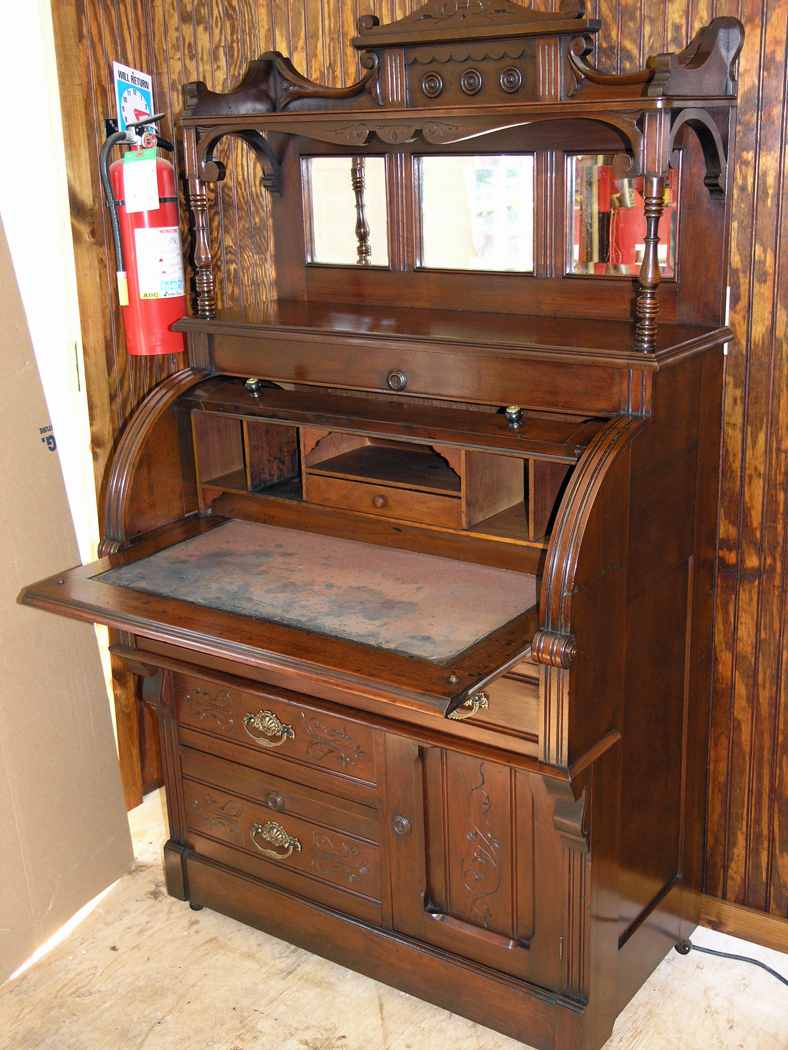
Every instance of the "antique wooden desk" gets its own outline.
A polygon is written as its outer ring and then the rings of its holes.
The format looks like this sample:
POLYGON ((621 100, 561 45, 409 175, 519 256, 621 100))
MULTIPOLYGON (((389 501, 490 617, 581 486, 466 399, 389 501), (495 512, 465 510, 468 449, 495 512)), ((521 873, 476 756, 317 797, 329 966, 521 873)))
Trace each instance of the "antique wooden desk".
POLYGON ((571 3, 563 14, 536 13, 502 0, 426 5, 392 26, 364 16, 354 39, 365 75, 351 88, 311 84, 279 53, 255 60, 237 90, 221 96, 192 83, 183 116, 186 173, 195 229, 196 312, 177 326, 188 334, 191 366, 156 389, 129 424, 109 476, 102 560, 29 588, 28 604, 111 625, 160 720, 171 833, 165 849, 169 893, 225 913, 541 1048, 599 1048, 620 1010, 660 960, 696 924, 702 867, 717 492, 719 471, 730 162, 740 24, 719 18, 680 55, 659 55, 643 73, 609 77, 589 60, 598 24, 571 3), (213 150, 224 135, 240 135, 261 161, 279 299, 245 308, 215 306, 206 186, 225 177, 213 150))

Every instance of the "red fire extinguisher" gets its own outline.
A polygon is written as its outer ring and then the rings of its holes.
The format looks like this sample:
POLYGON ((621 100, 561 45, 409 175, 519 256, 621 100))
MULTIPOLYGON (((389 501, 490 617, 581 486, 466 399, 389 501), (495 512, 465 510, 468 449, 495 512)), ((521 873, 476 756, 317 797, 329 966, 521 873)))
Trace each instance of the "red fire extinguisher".
POLYGON ((158 208, 142 211, 128 211, 125 197, 124 160, 117 160, 109 166, 109 154, 116 144, 127 143, 135 152, 156 147, 172 151, 172 145, 158 135, 154 124, 165 115, 159 114, 127 126, 127 131, 110 134, 101 148, 100 172, 110 212, 116 259, 119 302, 123 309, 127 353, 134 355, 150 355, 180 353, 186 349, 184 334, 172 331, 172 325, 187 313, 177 196, 172 165, 161 157, 155 156, 158 208))

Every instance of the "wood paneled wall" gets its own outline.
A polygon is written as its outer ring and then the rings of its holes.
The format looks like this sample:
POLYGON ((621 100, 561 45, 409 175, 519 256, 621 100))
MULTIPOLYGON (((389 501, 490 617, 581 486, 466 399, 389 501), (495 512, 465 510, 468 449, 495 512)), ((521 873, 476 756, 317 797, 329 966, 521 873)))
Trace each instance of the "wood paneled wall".
MULTIPOLYGON (((707 890, 713 895, 778 916, 788 916, 788 703, 786 646, 787 610, 788 364, 785 335, 788 320, 786 122, 786 51, 788 0, 590 0, 589 13, 603 19, 596 63, 619 73, 642 67, 647 55, 683 48, 698 27, 718 15, 734 14, 744 22, 747 37, 740 65, 740 101, 733 205, 731 323, 736 335, 727 360, 719 568, 716 595, 716 657, 709 780, 707 890)), ((359 75, 355 55, 347 43, 359 14, 371 9, 387 22, 418 6, 405 0, 148 0, 52 0, 62 67, 75 243, 81 282, 83 333, 98 490, 117 435, 144 394, 182 362, 168 359, 150 362, 126 358, 117 308, 110 308, 113 264, 96 168, 104 117, 112 114, 110 71, 113 58, 153 74, 158 108, 169 114, 165 130, 178 139, 182 84, 200 78, 218 91, 238 82, 248 61, 267 49, 280 49, 313 79, 346 84, 359 75), (73 75, 76 54, 80 57, 80 79, 73 75)), ((269 296, 273 276, 266 260, 268 222, 266 194, 244 145, 225 143, 223 157, 229 168, 212 229, 220 301, 255 301, 269 296)), ((130 679, 118 668, 120 709, 131 713, 130 679)), ((130 803, 145 785, 142 773, 126 770, 130 803)))

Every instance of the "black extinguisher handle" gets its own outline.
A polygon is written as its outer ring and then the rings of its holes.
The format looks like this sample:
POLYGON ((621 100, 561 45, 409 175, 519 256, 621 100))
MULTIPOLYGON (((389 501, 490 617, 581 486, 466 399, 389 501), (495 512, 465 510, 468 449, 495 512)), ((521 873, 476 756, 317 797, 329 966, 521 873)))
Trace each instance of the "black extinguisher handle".
POLYGON ((125 132, 116 132, 108 136, 103 144, 100 152, 99 163, 100 176, 110 214, 111 224, 116 260, 116 268, 119 273, 125 273, 125 262, 118 213, 118 204, 113 192, 109 171, 109 157, 113 148, 120 143, 131 141, 125 132))

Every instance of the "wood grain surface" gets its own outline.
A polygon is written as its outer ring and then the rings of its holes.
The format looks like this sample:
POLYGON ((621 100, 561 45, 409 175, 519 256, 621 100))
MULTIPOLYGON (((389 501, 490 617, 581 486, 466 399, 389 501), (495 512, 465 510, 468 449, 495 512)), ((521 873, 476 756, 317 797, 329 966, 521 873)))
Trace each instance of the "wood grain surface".
MULTIPOLYGON (((612 73, 639 70, 648 55, 683 48, 699 27, 717 15, 736 15, 747 30, 739 76, 739 113, 734 184, 730 324, 736 334, 727 358, 719 562, 716 589, 716 672, 712 706, 707 840, 706 891, 715 896, 777 916, 788 916, 788 727, 786 693, 786 491, 788 487, 788 368, 784 334, 788 312, 788 282, 782 268, 786 253, 786 24, 788 0, 590 0, 588 14, 603 20, 594 63, 612 73)), ((406 15, 416 4, 353 0, 162 0, 128 0, 119 6, 107 0, 53 0, 57 48, 67 74, 61 78, 69 180, 97 490, 101 490, 107 464, 120 431, 146 392, 184 363, 177 359, 133 359, 126 357, 119 312, 113 301, 109 229, 100 193, 96 160, 103 135, 103 118, 112 114, 110 74, 113 58, 152 73, 158 109, 168 114, 163 133, 178 140, 182 84, 200 78, 217 91, 236 85, 248 61, 271 47, 291 56, 297 68, 316 80, 349 85, 359 74, 349 41, 358 15, 370 9, 386 21, 406 15), (74 54, 79 54, 79 76, 75 76, 74 54)), ((211 216, 218 303, 256 304, 269 296, 274 276, 265 257, 271 229, 267 197, 245 145, 225 139, 217 151, 229 172, 211 216)), ((133 678, 116 666, 121 750, 129 806, 139 801, 144 776, 139 756, 139 727, 134 723, 133 678)))

